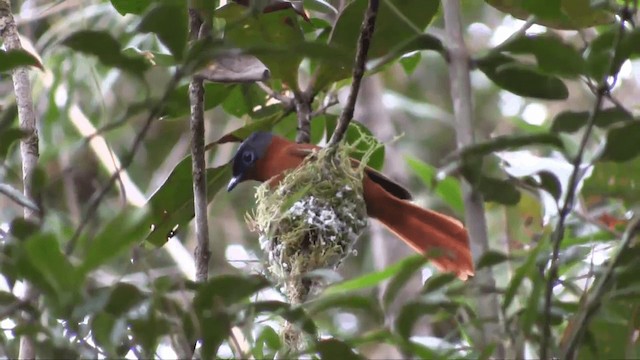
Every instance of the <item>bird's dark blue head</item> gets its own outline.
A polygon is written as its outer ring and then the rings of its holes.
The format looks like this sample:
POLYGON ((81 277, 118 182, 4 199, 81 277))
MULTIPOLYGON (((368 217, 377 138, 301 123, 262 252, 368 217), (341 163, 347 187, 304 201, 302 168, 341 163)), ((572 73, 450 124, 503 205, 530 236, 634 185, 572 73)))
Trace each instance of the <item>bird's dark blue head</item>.
POLYGON ((242 181, 250 179, 248 176, 250 171, 254 169, 256 162, 264 156, 272 140, 272 134, 269 132, 258 131, 253 133, 243 141, 234 156, 232 162, 232 178, 228 184, 227 191, 231 191, 237 185, 242 181))

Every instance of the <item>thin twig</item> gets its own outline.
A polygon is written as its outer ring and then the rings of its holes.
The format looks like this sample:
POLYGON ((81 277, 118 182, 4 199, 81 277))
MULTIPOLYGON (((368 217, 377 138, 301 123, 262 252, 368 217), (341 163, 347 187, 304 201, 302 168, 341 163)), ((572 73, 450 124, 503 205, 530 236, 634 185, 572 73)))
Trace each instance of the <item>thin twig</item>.
POLYGON ((623 255, 631 245, 633 240, 640 230, 640 217, 636 217, 628 226, 622 238, 622 241, 616 255, 611 259, 607 268, 593 288, 588 297, 585 305, 577 315, 572 323, 571 329, 564 346, 561 350, 561 359, 573 359, 578 345, 584 334, 589 322, 597 312, 603 297, 610 287, 612 277, 623 255))
MULTIPOLYGON (((451 95, 456 122, 455 126, 458 150, 474 144, 474 117, 473 100, 470 76, 470 65, 471 59, 464 41, 460 0, 443 0, 442 2, 450 59, 449 71, 451 95)), ((477 259, 489 249, 487 226, 482 195, 477 192, 467 183, 463 181, 462 186, 465 208, 465 218, 470 240, 470 244, 473 258, 477 259)), ((474 334, 481 348, 487 347, 491 341, 496 343, 495 357, 500 358, 505 358, 505 350, 501 340, 499 321, 500 315, 500 307, 496 293, 477 296, 479 318, 495 319, 495 322, 482 323, 478 332, 474 334)), ((495 281, 490 267, 477 272, 473 280, 480 287, 495 288, 495 281)))
POLYGON ((111 189, 118 179, 121 172, 127 169, 131 164, 145 137, 154 121, 163 110, 168 99, 177 86, 182 76, 182 71, 178 70, 171 79, 162 97, 154 106, 147 117, 143 126, 136 136, 132 145, 130 152, 124 157, 120 168, 112 174, 108 181, 93 199, 89 205, 87 210, 74 234, 65 247, 65 254, 68 255, 72 253, 82 232, 94 215, 105 196, 111 189))
POLYGON ((294 105, 294 99, 275 91, 263 82, 260 81, 255 84, 268 95, 268 96, 281 102, 286 109, 293 109, 294 105))
POLYGON ((37 205, 18 190, 7 184, 0 183, 0 193, 6 196, 17 204, 28 209, 35 214, 39 214, 40 210, 37 205))
MULTIPOLYGON (((37 121, 34 110, 32 95, 32 90, 27 67, 20 67, 12 70, 12 78, 18 113, 20 128, 25 134, 20 143, 20 150, 22 165, 23 193, 25 198, 35 205, 39 203, 33 179, 37 166, 39 155, 39 141, 37 127, 37 121)), ((11 11, 11 4, 9 0, 0 0, 0 35, 7 50, 21 50, 22 46, 15 21, 11 11)), ((35 358, 35 344, 31 337, 24 335, 20 338, 19 359, 30 359, 35 358)), ((36 211, 31 207, 26 206, 23 210, 25 219, 39 221, 40 211, 36 211)), ((25 286, 24 299, 37 299, 37 291, 28 282, 25 286)), ((33 318, 28 321, 35 321, 33 318)))
POLYGON ((368 51, 374 31, 379 5, 379 0, 369 0, 368 7, 365 13, 364 19, 361 27, 358 41, 354 66, 352 75, 353 79, 348 97, 347 102, 341 114, 336 128, 327 146, 336 146, 342 139, 352 119, 361 82, 364 75, 368 51))
POLYGON ((311 113, 311 118, 313 118, 317 116, 324 115, 328 110, 330 108, 338 104, 339 104, 339 102, 336 96, 332 94, 332 95, 328 96, 328 98, 324 104, 322 106, 311 113))
MULTIPOLYGON (((553 249, 546 285, 543 319, 543 332, 541 342, 541 359, 547 359, 549 352, 549 345, 552 340, 550 319, 551 315, 551 309, 554 285, 558 276, 559 258, 559 254, 562 241, 564 237, 565 223, 568 216, 572 211, 581 172, 580 171, 582 164, 584 153, 592 132, 595 125, 595 120, 601 108, 603 101, 610 89, 611 84, 608 84, 608 79, 614 71, 614 59, 617 53, 625 27, 625 18, 623 17, 615 36, 613 50, 610 55, 608 69, 599 82, 596 92, 596 97, 595 102, 587 122, 586 128, 581 140, 577 153, 572 163, 573 169, 570 175, 567 187, 567 194, 561 210, 560 209, 558 222, 554 231, 551 236, 551 241, 553 249)), ((625 8, 628 10, 628 3, 625 8)))
MULTIPOLYGON (((204 143, 205 132, 204 121, 204 91, 203 80, 199 78, 193 77, 189 86, 189 95, 191 111, 190 123, 191 137, 191 146, 194 202, 195 218, 195 229, 197 244, 195 251, 196 273, 196 280, 199 282, 204 282, 208 280, 209 271, 208 270, 211 253, 209 247, 209 232, 207 212, 207 204, 206 169, 204 143)), ((201 29, 204 23, 196 9, 189 9, 189 32, 192 36, 192 41, 203 35, 201 29)))

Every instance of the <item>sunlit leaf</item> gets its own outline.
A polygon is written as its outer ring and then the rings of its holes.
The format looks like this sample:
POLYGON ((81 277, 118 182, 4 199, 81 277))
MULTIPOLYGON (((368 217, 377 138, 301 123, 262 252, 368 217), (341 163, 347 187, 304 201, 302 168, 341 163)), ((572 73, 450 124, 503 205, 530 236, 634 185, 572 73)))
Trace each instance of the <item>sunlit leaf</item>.
POLYGON ((409 266, 415 262, 417 257, 424 257, 421 255, 414 255, 414 256, 404 259, 380 271, 369 273, 356 278, 345 281, 331 286, 326 289, 324 293, 325 295, 334 294, 339 294, 345 292, 357 290, 375 286, 381 282, 399 273, 404 267, 409 266))

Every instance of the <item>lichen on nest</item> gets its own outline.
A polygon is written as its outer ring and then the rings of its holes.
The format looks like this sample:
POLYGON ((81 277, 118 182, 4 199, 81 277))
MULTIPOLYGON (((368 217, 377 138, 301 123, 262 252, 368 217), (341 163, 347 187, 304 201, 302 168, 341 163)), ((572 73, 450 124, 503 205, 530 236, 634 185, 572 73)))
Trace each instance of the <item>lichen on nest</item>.
MULTIPOLYGON (((300 289, 305 273, 322 268, 336 268, 353 250, 354 243, 367 225, 366 207, 363 196, 362 180, 365 168, 362 163, 354 167, 348 155, 354 146, 341 145, 338 149, 323 149, 314 151, 298 168, 288 172, 275 188, 270 187, 268 182, 259 186, 256 192, 257 207, 254 214, 248 217, 249 225, 259 233, 261 247, 267 255, 267 271, 276 283, 280 284, 284 293, 293 301, 304 301, 311 285, 306 284, 307 289, 300 289)), ((364 159, 368 158, 376 147, 371 147, 364 159)))

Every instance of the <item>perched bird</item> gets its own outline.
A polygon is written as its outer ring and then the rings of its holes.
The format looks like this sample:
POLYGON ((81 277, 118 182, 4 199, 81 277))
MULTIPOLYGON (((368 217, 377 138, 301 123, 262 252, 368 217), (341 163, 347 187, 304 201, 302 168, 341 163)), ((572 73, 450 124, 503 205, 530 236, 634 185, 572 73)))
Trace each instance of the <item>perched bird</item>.
MULTIPOLYGON (((411 195, 406 189, 368 166, 363 181, 363 193, 368 216, 378 220, 407 244, 419 253, 424 254, 433 249, 437 249, 432 260, 435 265, 441 270, 455 273, 460 278, 464 280, 474 273, 467 232, 462 223, 453 218, 431 210, 421 208, 409 202, 411 195)), ((233 158, 232 177, 226 191, 230 191, 245 180, 269 181, 275 185, 282 179, 286 171, 298 167, 311 152, 320 147, 309 144, 298 144, 268 132, 255 132, 243 141, 233 158)))

